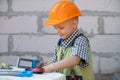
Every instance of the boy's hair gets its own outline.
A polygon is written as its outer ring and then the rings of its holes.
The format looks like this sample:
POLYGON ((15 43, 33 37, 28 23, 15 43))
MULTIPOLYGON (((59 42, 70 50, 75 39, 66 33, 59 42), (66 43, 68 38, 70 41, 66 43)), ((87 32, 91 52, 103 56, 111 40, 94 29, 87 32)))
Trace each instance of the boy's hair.
POLYGON ((73 18, 74 19, 77 21, 79 21, 79 17, 78 16, 73 18))
POLYGON ((61 0, 57 2, 52 6, 52 7, 49 14, 48 19, 45 23, 46 26, 50 25, 54 26, 52 25, 56 25, 64 22, 70 19, 75 17, 82 16, 82 14, 76 5, 72 2, 68 0, 61 0))

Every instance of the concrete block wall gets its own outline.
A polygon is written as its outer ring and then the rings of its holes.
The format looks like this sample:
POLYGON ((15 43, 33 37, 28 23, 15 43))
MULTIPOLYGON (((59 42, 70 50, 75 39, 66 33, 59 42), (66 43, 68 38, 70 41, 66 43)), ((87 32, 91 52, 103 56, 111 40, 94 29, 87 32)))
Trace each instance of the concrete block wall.
MULTIPOLYGON (((42 58, 45 62, 51 60, 54 50, 54 48, 59 38, 56 34, 53 27, 45 27, 43 24, 44 22, 47 18, 50 8, 57 0, 29 0, 0 0, 0 63, 4 61, 11 64, 15 65, 18 57, 23 57, 35 59, 39 58, 40 60, 42 56, 42 58)), ((70 0, 72 1, 77 5, 82 12, 83 16, 79 18, 79 23, 78 27, 81 31, 87 35, 90 41, 93 54, 93 61, 94 71, 96 75, 96 80, 117 80, 116 78, 116 74, 120 72, 120 43, 120 4, 120 0, 70 0)))

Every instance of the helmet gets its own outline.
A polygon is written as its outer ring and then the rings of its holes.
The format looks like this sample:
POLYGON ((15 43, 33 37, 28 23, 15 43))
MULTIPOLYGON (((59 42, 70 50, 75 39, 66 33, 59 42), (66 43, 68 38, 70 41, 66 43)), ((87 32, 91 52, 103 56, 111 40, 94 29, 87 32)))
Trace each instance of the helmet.
POLYGON ((81 16, 82 14, 74 3, 67 0, 61 0, 57 2, 52 6, 52 7, 49 14, 48 19, 44 24, 47 26, 50 25, 56 25, 66 21, 74 17, 81 16))

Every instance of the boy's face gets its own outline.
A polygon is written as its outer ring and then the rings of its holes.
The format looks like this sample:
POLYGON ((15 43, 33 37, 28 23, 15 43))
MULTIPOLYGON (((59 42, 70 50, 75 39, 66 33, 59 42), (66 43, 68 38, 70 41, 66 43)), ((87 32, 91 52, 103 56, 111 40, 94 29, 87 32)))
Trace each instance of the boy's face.
POLYGON ((55 29, 57 34, 63 39, 65 39, 69 37, 75 30, 77 27, 77 21, 75 19, 71 19, 67 21, 60 24, 54 26, 55 29))

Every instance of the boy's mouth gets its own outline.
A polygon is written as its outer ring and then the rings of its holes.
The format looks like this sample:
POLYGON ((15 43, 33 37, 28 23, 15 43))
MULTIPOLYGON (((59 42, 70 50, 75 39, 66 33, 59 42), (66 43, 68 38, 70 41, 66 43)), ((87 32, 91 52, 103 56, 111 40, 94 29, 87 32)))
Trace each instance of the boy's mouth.
POLYGON ((63 35, 60 35, 61 38, 63 35))

